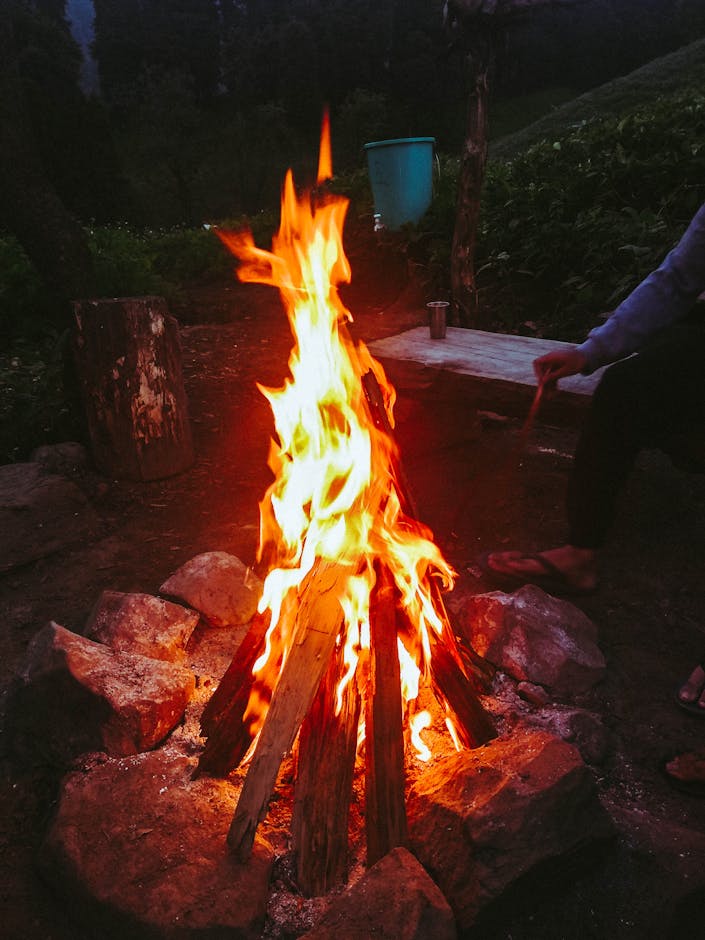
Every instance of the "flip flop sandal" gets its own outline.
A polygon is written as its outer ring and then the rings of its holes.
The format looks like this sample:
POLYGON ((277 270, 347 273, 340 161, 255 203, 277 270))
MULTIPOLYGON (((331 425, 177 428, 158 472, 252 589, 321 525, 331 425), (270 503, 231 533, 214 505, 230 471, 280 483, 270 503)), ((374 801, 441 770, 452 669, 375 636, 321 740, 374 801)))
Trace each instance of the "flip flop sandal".
POLYGON ((682 752, 676 752, 668 755, 659 762, 659 770, 669 784, 671 786, 678 791, 687 795, 699 798, 705 798, 705 780, 683 780, 670 773, 667 766, 673 759, 681 755, 682 752))
MULTIPOLYGON (((705 708, 697 703, 697 701, 690 702, 684 701, 680 698, 680 691, 687 682, 689 677, 680 683, 674 691, 674 698, 677 705, 684 711, 693 716, 701 718, 705 718, 705 708)), ((700 668, 705 672, 705 665, 699 663, 700 668)))
POLYGON ((563 572, 541 554, 527 553, 522 555, 521 558, 534 561, 541 566, 544 572, 532 574, 514 574, 498 571, 489 565, 489 557, 491 553, 485 553, 477 559, 477 565, 489 581, 506 590, 513 590, 528 584, 532 584, 539 587, 547 593, 558 596, 582 596, 594 593, 595 588, 587 589, 578 587, 567 579, 563 572))

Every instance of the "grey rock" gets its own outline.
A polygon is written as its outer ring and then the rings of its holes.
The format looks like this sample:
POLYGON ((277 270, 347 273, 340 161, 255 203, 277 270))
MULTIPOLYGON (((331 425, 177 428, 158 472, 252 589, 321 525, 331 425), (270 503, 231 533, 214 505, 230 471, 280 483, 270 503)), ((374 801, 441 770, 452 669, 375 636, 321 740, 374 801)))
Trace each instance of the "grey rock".
POLYGON ((598 766, 604 763, 609 753, 612 736, 598 715, 584 709, 572 708, 542 710, 533 718, 533 722, 577 747, 583 759, 589 764, 598 766))
POLYGON ((0 573, 47 556, 84 540, 97 530, 99 520, 86 496, 76 484, 63 476, 47 472, 39 463, 32 462, 0 466, 0 532, 11 533, 11 537, 0 539, 0 573))
POLYGON ((49 761, 67 764, 85 751, 102 750, 113 755, 127 755, 152 748, 165 738, 181 719, 196 686, 192 671, 178 665, 112 650, 52 622, 40 631, 30 643, 21 676, 13 691, 10 702, 12 740, 15 751, 26 756, 37 755, 49 761))
POLYGON ((65 442, 57 444, 40 446, 33 451, 30 458, 32 462, 38 463, 46 472, 66 476, 72 476, 84 474, 88 465, 88 455, 85 447, 78 442, 65 442))
POLYGON ((236 557, 224 552, 208 552, 194 557, 175 572, 160 588, 161 594, 184 602, 200 612, 207 621, 215 626, 242 625, 251 619, 255 612, 261 595, 262 583, 252 570, 236 557))
POLYGON ((606 667, 605 659, 597 644, 597 629, 585 614, 568 602, 549 596, 537 587, 529 585, 512 594, 496 592, 469 597, 465 607, 466 628, 471 642, 477 653, 518 680, 543 686, 559 694, 575 695, 587 691, 604 678, 606 667))
POLYGON ((174 662, 184 662, 186 646, 199 620, 198 613, 188 608, 147 594, 104 591, 92 611, 84 631, 88 637, 106 645, 116 651, 134 653, 151 658, 174 662))
POLYGON ((368 940, 373 937, 393 938, 393 940, 454 940, 457 935, 453 914, 442 893, 414 856, 406 848, 396 848, 373 865, 365 875, 332 904, 317 926, 305 934, 303 940, 368 940))
POLYGON ((546 864, 570 857, 574 865, 581 852, 612 836, 612 824, 598 799, 594 778, 574 747, 545 732, 516 728, 510 735, 496 739, 485 746, 448 757, 429 768, 412 789, 407 806, 412 850, 438 885, 453 909, 460 932, 473 926, 479 914, 521 880, 544 869, 546 864))
POLYGON ((207 778, 191 779, 195 763, 170 748, 133 757, 106 760, 69 775, 64 781, 55 819, 39 855, 39 864, 44 877, 96 936, 134 939, 227 937, 254 940, 262 935, 273 856, 272 848, 258 836, 248 863, 238 864, 225 841, 237 798, 237 789, 226 781, 207 778))

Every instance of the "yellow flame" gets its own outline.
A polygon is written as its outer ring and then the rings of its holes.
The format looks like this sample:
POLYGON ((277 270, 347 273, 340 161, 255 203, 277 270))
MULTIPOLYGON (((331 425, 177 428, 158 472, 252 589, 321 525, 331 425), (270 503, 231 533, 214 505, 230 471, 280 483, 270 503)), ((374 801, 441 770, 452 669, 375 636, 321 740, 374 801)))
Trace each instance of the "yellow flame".
POLYGON ((432 753, 421 737, 421 732, 431 726, 432 721, 430 713, 425 710, 417 713, 410 719, 410 726, 411 740, 417 752, 417 756, 420 761, 426 762, 431 759, 432 753))
MULTIPOLYGON (((440 634, 444 624, 433 602, 430 579, 436 575, 449 587, 455 575, 434 543, 429 530, 403 513, 397 480, 398 450, 390 435, 375 423, 365 398, 362 377, 371 371, 379 384, 390 425, 395 394, 382 369, 362 343, 353 343, 345 325, 353 319, 339 297, 337 286, 350 280, 350 267, 343 248, 342 235, 348 203, 341 196, 297 194, 290 171, 284 181, 280 227, 268 252, 255 246, 251 233, 217 231, 222 241, 240 261, 239 279, 274 285, 280 290, 295 341, 289 361, 290 375, 281 389, 260 388, 272 407, 277 437, 270 449, 269 464, 275 476, 260 505, 259 559, 269 563, 259 610, 271 612, 264 650, 253 668, 254 683, 245 718, 257 734, 287 653, 295 618, 297 592, 318 559, 348 563, 351 573, 340 601, 343 614, 344 671, 337 690, 336 710, 341 710, 343 690, 353 680, 369 645, 370 593, 375 583, 375 562, 386 565, 395 582, 406 616, 419 635, 406 646, 399 642, 404 700, 416 700, 421 678, 431 657, 429 630, 440 634)), ((325 117, 318 173, 319 182, 331 177, 329 122, 325 117)), ((411 733, 423 751, 427 749, 416 732, 411 733)))

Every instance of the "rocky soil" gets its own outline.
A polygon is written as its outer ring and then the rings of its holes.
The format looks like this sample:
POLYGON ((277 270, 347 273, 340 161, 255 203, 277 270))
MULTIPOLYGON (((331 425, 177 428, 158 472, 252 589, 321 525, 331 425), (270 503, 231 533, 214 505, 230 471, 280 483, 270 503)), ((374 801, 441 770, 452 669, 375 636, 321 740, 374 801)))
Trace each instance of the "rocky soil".
MULTIPOLYGON (((608 664, 604 680, 582 696, 581 704, 599 715, 608 733, 605 747, 591 757, 602 801, 617 826, 618 840, 593 867, 556 880, 552 890, 521 899, 482 938, 640 938, 690 935, 705 911, 701 848, 705 843, 705 801, 673 790, 660 771, 660 761, 670 752, 704 743, 705 723, 680 711, 673 702, 674 686, 703 654, 705 606, 702 560, 705 555, 705 477, 677 472, 662 455, 646 454, 639 461, 603 562, 598 593, 575 603, 598 628, 598 642, 608 664)), ((277 386, 285 376, 291 336, 277 296, 270 289, 226 284, 193 292, 174 310, 181 322, 185 375, 198 456, 187 474, 142 485, 100 477, 68 451, 62 466, 51 466, 66 483, 43 493, 29 528, 9 525, 13 509, 2 501, 0 585, 0 685, 6 692, 20 667, 30 640, 50 619, 80 634, 102 590, 153 593, 185 561, 205 551, 226 551, 248 563, 255 561, 259 500, 270 478, 265 459, 272 430, 268 405, 255 385, 277 386)), ((477 412, 472 401, 438 403, 419 399, 403 402, 399 434, 407 474, 419 511, 460 576, 448 607, 460 611, 469 596, 490 591, 474 562, 480 552, 497 547, 542 548, 563 537, 562 503, 576 427, 551 427, 538 421, 520 458, 514 452, 522 417, 477 412)), ((0 903, 4 936, 26 940, 84 940, 69 911, 49 890, 35 869, 34 858, 55 805, 56 781, 51 765, 17 763, 3 744, 0 768, 0 903)), ((422 323, 424 297, 410 288, 401 292, 404 277, 379 274, 347 298, 355 317, 352 333, 367 341, 422 323)))

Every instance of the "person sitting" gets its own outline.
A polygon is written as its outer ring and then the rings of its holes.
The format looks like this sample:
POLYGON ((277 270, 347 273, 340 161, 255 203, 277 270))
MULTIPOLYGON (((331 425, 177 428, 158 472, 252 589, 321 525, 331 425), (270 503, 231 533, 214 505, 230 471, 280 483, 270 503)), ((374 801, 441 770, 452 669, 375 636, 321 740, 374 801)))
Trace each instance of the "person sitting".
MULTIPOLYGON (((705 438, 705 304, 697 300, 705 290, 705 203, 698 210, 677 245, 669 252, 658 268, 650 273, 601 325, 592 330, 584 342, 572 348, 551 352, 536 359, 533 366, 539 381, 553 387, 562 378, 579 373, 590 374, 602 366, 607 366, 594 394, 578 443, 568 484, 566 512, 568 530, 566 543, 535 554, 509 551, 487 553, 479 561, 486 576, 499 586, 512 589, 531 582, 554 594, 582 594, 594 591, 598 583, 598 558, 614 518, 619 495, 642 448, 660 448, 679 462, 681 441, 691 439, 698 427, 705 438)), ((681 705, 705 716, 705 665, 697 665, 676 695, 681 705)))

